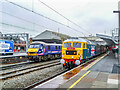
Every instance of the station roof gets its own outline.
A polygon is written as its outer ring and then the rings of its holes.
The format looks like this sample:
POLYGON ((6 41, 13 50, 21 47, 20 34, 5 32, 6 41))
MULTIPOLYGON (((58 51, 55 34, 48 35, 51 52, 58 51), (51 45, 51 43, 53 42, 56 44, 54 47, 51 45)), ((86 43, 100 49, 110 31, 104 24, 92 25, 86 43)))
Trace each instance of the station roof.
POLYGON ((41 41, 47 43, 51 43, 62 44, 62 41, 58 39, 31 39, 34 41, 32 42, 37 41, 41 41))
POLYGON ((116 43, 112 38, 112 36, 104 35, 100 34, 96 34, 96 36, 102 39, 107 42, 108 45, 115 45, 116 43))

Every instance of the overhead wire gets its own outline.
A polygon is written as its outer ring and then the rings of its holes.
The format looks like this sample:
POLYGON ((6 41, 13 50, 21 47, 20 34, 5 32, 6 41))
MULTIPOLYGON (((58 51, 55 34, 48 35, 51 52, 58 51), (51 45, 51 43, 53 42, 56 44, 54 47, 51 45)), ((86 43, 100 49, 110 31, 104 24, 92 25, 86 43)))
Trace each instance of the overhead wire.
MULTIPOLYGON (((52 30, 51 28, 46 27, 39 24, 33 23, 33 22, 27 20, 22 18, 21 18, 14 15, 12 15, 3 11, 0 11, 1 12, 8 15, 32 24, 31 23, 35 25, 37 25, 41 27, 46 28, 46 29, 51 29, 52 30)), ((7 24, 7 23, 3 25, 15 26, 14 25, 7 24)), ((22 29, 24 29, 24 27, 16 26, 15 27, 18 27, 22 29)), ((29 30, 29 29, 26 29, 26 30, 29 30)), ((34 29, 33 30, 38 31, 34 29)), ((73 29, 71 28, 71 29, 73 29)), ((3 23, 2 23, 3 24, 3 23)), ((70 28, 70 27, 69 27, 70 28)), ((32 30, 32 29, 31 29, 32 30)))
POLYGON ((28 11, 38 15, 50 20, 57 23, 67 27, 78 32, 80 32, 85 36, 85 34, 83 34, 84 33, 80 31, 71 27, 64 24, 55 20, 54 20, 43 15, 34 11, 24 7, 13 2, 6 0, 4 0, 12 4, 24 9, 28 11))
POLYGON ((40 2, 50 9, 53 10, 53 11, 61 16, 73 24, 84 30, 90 34, 92 34, 86 30, 82 27, 69 19, 54 9, 45 3, 39 0, 38 1, 40 2))
POLYGON ((18 17, 14 15, 12 15, 6 12, 2 11, 0 11, 1 12, 8 15, 16 18, 24 21, 38 26, 48 29, 51 29, 47 27, 46 27, 36 23, 34 23, 25 19, 18 17))
MULTIPOLYGON (((13 27, 22 29, 29 30, 33 31, 33 29, 29 29, 29 28, 22 27, 15 25, 2 22, 0 22, 0 24, 13 27)), ((34 31, 39 32, 37 30, 34 31)))

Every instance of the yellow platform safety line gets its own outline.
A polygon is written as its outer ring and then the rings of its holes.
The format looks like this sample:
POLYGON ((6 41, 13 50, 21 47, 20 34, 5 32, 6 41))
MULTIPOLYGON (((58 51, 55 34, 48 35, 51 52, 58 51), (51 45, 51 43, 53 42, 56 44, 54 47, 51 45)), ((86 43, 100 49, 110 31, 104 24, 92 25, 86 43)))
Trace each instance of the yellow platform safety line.
POLYGON ((74 83, 66 90, 69 90, 75 86, 78 82, 88 74, 90 73, 90 70, 87 72, 74 83))
MULTIPOLYGON (((88 70, 90 68, 99 61, 107 55, 106 53, 105 55, 104 55, 95 61, 90 64, 81 70, 88 70)), ((81 81, 81 79, 85 77, 86 75, 90 73, 90 70, 87 72, 74 83, 66 90, 69 90, 74 87, 77 83, 81 81)))
POLYGON ((81 70, 88 70, 90 68, 99 61, 107 55, 106 53, 105 55, 104 55, 90 64, 81 70))

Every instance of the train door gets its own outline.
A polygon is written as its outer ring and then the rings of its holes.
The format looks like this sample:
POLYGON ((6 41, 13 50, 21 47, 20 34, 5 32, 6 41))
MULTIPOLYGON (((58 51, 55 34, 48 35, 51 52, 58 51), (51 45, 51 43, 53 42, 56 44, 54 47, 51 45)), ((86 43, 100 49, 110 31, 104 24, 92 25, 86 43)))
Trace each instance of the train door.
POLYGON ((84 43, 83 44, 83 59, 86 59, 87 55, 87 46, 86 45, 88 44, 84 43))

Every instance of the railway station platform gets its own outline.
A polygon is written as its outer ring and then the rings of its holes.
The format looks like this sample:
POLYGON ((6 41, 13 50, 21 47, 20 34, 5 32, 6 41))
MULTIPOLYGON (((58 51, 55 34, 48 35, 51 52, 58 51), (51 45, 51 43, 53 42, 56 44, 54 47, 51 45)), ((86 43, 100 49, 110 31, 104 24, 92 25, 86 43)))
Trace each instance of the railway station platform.
POLYGON ((91 63, 85 66, 79 66, 65 73, 50 80, 33 88, 33 90, 37 88, 43 88, 41 89, 46 88, 59 89, 66 89, 68 90, 76 88, 113 88, 117 90, 118 90, 118 87, 120 90, 120 69, 118 66, 117 68, 118 60, 119 59, 115 59, 115 56, 112 52, 108 57, 107 54, 105 54, 91 63))

